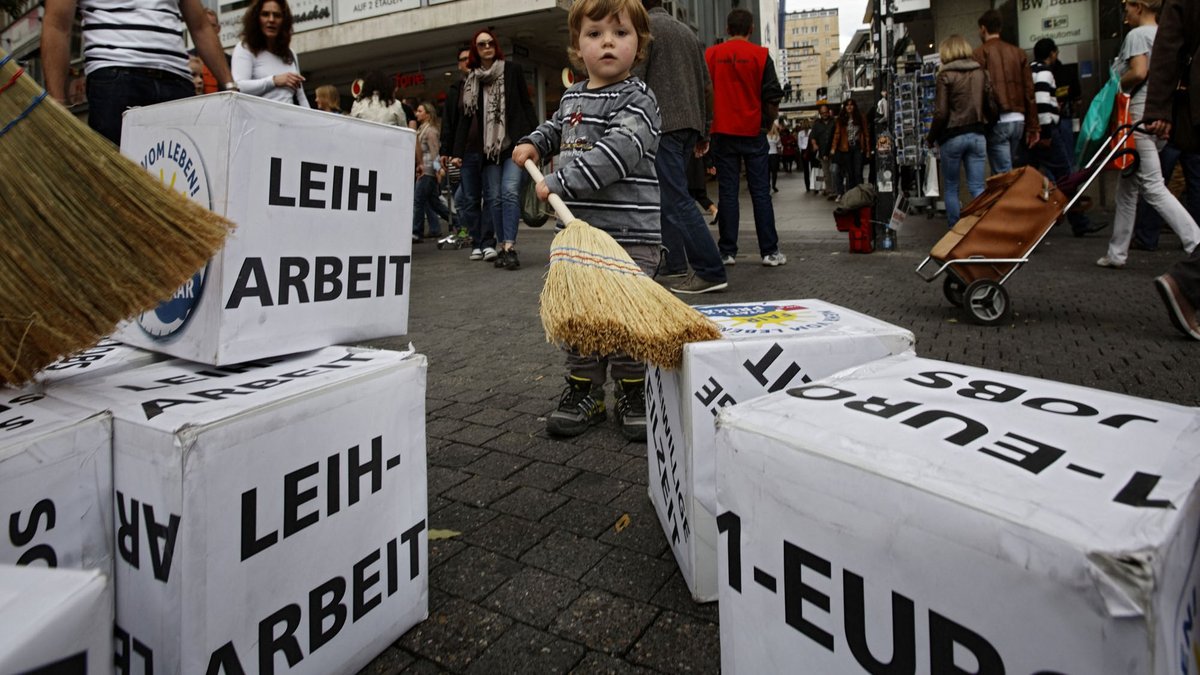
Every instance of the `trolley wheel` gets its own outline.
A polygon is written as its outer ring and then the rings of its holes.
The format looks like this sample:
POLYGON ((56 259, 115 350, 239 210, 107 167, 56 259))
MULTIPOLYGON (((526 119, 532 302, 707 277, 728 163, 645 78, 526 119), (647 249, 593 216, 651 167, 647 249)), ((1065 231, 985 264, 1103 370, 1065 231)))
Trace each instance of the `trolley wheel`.
POLYGON ((976 323, 986 326, 994 326, 1005 322, 1011 313, 1011 303, 1007 292, 1002 285, 989 279, 981 279, 973 282, 967 286, 963 295, 964 307, 972 320, 976 323))
POLYGON ((943 284, 943 291, 946 298, 953 306, 962 308, 964 301, 964 294, 966 287, 962 281, 952 273, 947 273, 946 277, 943 284))

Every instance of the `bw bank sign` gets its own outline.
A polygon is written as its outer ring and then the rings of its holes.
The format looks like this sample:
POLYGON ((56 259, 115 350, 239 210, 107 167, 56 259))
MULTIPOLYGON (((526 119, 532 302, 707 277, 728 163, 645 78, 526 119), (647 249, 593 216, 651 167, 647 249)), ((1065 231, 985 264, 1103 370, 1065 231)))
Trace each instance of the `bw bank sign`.
POLYGON ((1022 48, 1031 49, 1037 41, 1043 38, 1050 38, 1060 45, 1093 41, 1094 33, 1094 0, 1017 0, 1019 41, 1022 48))

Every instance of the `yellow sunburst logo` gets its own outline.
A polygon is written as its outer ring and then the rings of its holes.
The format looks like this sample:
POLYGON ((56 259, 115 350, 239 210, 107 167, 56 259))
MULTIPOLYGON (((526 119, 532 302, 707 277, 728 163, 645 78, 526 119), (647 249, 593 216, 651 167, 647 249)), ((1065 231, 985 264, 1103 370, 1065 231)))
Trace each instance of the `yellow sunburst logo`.
POLYGON ((739 327, 747 325, 751 325, 758 330, 772 325, 785 326, 790 322, 798 319, 797 314, 789 311, 772 311, 770 312, 747 316, 738 316, 728 317, 734 327, 739 327))

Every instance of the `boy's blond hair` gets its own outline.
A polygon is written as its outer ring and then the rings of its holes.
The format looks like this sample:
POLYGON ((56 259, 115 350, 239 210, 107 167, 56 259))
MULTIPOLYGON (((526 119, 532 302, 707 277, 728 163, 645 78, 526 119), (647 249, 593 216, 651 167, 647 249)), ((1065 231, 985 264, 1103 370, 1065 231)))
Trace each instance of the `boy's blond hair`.
POLYGON ((638 37, 638 49, 633 65, 640 63, 645 59, 651 38, 648 15, 640 0, 576 0, 571 7, 568 18, 570 37, 570 45, 568 49, 568 57, 575 67, 586 72, 586 68, 578 51, 579 39, 583 21, 585 17, 598 21, 625 11, 629 17, 638 37))

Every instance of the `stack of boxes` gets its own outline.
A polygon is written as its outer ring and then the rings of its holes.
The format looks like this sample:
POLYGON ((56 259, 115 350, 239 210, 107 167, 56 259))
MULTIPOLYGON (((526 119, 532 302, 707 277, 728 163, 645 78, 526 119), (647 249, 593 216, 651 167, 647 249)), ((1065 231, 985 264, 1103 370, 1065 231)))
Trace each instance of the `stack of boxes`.
MULTIPOLYGON (((422 355, 329 345, 407 333, 410 239, 398 225, 411 219, 413 168, 414 136, 409 130, 358 121, 235 94, 219 94, 132 110, 124 119, 122 151, 171 186, 238 224, 223 250, 167 302, 118 328, 114 339, 48 368, 29 389, 3 392, 0 426, 0 511, 13 516, 17 538, 0 539, 0 563, 99 569, 116 622, 92 621, 108 652, 90 672, 107 672, 114 661, 119 672, 354 672, 426 615, 428 594, 424 409, 426 362, 422 355)), ((0 590, 0 627, 13 606, 0 590)), ((33 573, 26 568, 0 569, 0 587, 8 574, 33 573)), ((24 652, 0 647, 0 672, 7 654, 24 652)))

